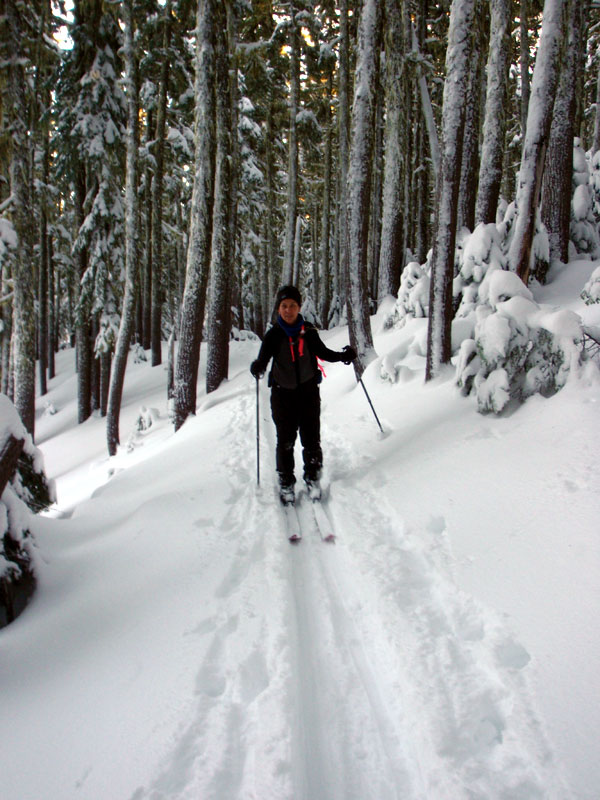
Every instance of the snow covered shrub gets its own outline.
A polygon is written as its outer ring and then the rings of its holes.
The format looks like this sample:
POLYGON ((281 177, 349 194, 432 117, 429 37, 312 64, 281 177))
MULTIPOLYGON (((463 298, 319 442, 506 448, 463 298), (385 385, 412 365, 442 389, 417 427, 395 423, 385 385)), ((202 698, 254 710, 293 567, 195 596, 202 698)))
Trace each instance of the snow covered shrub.
POLYGON ((54 500, 54 486, 45 478, 41 453, 34 445, 11 401, 4 395, 0 395, 0 427, 3 461, 2 465, 3 481, 7 480, 0 499, 0 605, 5 606, 7 622, 14 617, 12 597, 14 584, 32 575, 30 546, 31 542, 30 527, 31 514, 48 507, 54 500), (10 442, 15 443, 23 442, 23 448, 11 476, 7 474, 14 462, 9 455, 10 442))
POLYGON ((147 358, 146 353, 142 345, 138 341, 132 345, 131 349, 133 358, 133 363, 137 364, 147 362, 147 358))
POLYGON ((592 258, 596 258, 600 253, 600 247, 594 205, 594 199, 599 203, 600 197, 594 198, 594 191, 590 166, 579 140, 576 138, 574 143, 573 160, 573 195, 571 205, 570 240, 576 255, 587 255, 592 258))
POLYGON ((504 270, 506 266, 506 260, 501 247, 501 236, 496 225, 492 223, 488 224, 480 223, 463 243, 461 258, 459 264, 459 270, 453 285, 453 294, 457 308, 456 317, 465 317, 474 312, 478 304, 487 300, 487 290, 485 284, 483 288, 483 298, 480 297, 482 285, 487 276, 496 270, 504 270))
POLYGON ((398 328, 404 326, 409 319, 428 317, 430 279, 427 265, 420 266, 415 260, 406 265, 402 273, 397 301, 392 312, 383 323, 385 328, 398 328))
POLYGON ((302 315, 305 320, 313 324, 317 327, 321 328, 321 323, 312 294, 310 292, 306 292, 305 296, 302 303, 302 315))
POLYGON ((592 206, 595 217, 595 219, 600 220, 600 149, 591 156, 589 163, 589 181, 592 200, 592 206))
POLYGON ((600 267, 597 267, 592 273, 589 280, 585 285, 582 291, 581 296, 584 301, 587 305, 595 304, 600 302, 600 267))
POLYGON ((339 294, 335 293, 332 298, 329 311, 328 320, 328 329, 330 329, 346 324, 346 304, 342 302, 339 294))
POLYGON ((567 310, 548 311, 538 305, 525 285, 514 273, 497 270, 490 275, 486 290, 487 296, 485 304, 477 307, 474 337, 462 342, 456 368, 456 380, 464 395, 475 393, 479 411, 499 413, 511 399, 521 401, 536 393, 548 396, 559 390, 566 382, 570 369, 580 361, 581 326, 579 316, 567 310))

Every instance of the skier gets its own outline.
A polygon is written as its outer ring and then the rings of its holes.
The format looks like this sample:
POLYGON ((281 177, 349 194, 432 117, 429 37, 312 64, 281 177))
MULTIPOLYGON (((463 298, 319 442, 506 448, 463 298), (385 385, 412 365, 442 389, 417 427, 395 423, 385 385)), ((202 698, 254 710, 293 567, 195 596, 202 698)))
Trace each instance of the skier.
POLYGON ((298 430, 303 448, 304 478, 311 500, 319 500, 321 495, 320 480, 323 459, 320 441, 320 400, 319 383, 323 377, 316 358, 332 362, 341 361, 349 365, 356 357, 356 352, 348 345, 340 352, 329 350, 320 338, 316 328, 301 317, 301 292, 294 286, 285 286, 277 293, 275 307, 278 314, 277 321, 264 337, 257 359, 250 366, 251 373, 257 380, 262 377, 271 358, 273 362, 268 381, 271 391, 271 410, 277 433, 276 461, 280 490, 280 498, 283 505, 294 505, 294 446, 298 430))

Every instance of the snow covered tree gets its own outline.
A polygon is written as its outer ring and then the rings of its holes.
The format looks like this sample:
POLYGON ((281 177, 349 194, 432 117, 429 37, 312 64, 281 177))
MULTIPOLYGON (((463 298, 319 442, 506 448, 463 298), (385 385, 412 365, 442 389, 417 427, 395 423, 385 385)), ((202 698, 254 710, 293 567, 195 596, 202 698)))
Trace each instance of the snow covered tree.
POLYGON ((167 0, 163 15, 162 58, 157 106, 155 142, 155 167, 152 183, 152 210, 151 241, 152 265, 151 306, 151 362, 153 367, 162 363, 161 343, 162 337, 162 305, 164 292, 161 280, 161 270, 163 266, 163 203, 164 181, 165 139, 167 108, 167 98, 170 67, 170 57, 169 46, 171 34, 171 0, 167 0))
POLYGON ((111 374, 107 413, 107 442, 109 455, 115 455, 119 441, 119 420, 122 395, 128 354, 134 328, 134 316, 138 267, 138 179, 139 113, 136 56, 134 50, 134 31, 133 0, 124 0, 124 49, 126 73, 128 118, 127 125, 127 156, 125 198, 126 220, 125 259, 125 281, 121 319, 111 374))
POLYGON ((181 310, 180 341, 174 379, 174 423, 176 431, 181 427, 189 415, 195 414, 196 406, 198 368, 210 262, 212 229, 215 145, 214 121, 215 117, 215 83, 214 22, 216 18, 214 0, 199 0, 197 10, 195 99, 196 104, 194 174, 185 286, 181 310))
POLYGON ((356 351, 358 356, 354 364, 358 377, 375 357, 369 314, 367 256, 371 192, 371 176, 374 135, 377 77, 381 31, 381 8, 375 0, 366 0, 362 8, 359 27, 358 50, 352 118, 352 134, 348 180, 348 236, 349 258, 348 293, 348 315, 350 344, 356 351))
POLYGON ((511 400, 520 402, 537 392, 548 397, 564 386, 570 372, 578 367, 581 357, 580 341, 582 337, 580 319, 575 313, 567 310, 549 311, 535 303, 530 292, 520 278, 510 271, 491 270, 479 289, 480 298, 485 303, 477 307, 474 337, 462 342, 456 369, 456 379, 464 394, 475 393, 479 411, 500 413, 511 400))
POLYGON ((407 154, 401 150, 401 135, 407 124, 406 108, 402 98, 406 96, 406 73, 403 67, 403 58, 406 46, 401 4, 398 0, 387 0, 385 9, 386 17, 385 35, 386 73, 386 120, 381 245, 377 299, 381 301, 387 294, 395 294, 398 289, 400 273, 403 266, 403 246, 402 228, 403 224, 402 203, 407 154))
POLYGON ((232 141, 238 137, 231 116, 237 98, 232 83, 232 64, 231 49, 235 46, 232 20, 233 10, 229 4, 217 8, 215 45, 216 109, 216 152, 210 276, 210 292, 207 327, 208 346, 206 387, 208 393, 217 389, 228 373, 228 357, 231 322, 231 294, 236 235, 235 222, 236 192, 234 188, 234 174, 237 169, 236 150, 232 141), (228 43, 228 30, 232 41, 228 43))
POLYGON ((10 138, 10 165, 9 169, 10 191, 10 215, 15 236, 15 246, 12 252, 13 288, 14 398, 17 410, 28 432, 33 435, 35 419, 35 376, 36 328, 34 304, 33 241, 33 228, 31 223, 34 218, 29 130, 28 112, 30 103, 25 65, 28 59, 20 49, 20 44, 31 32, 28 28, 29 17, 25 2, 8 3, 5 11, 2 49, 5 58, 6 84, 4 95, 6 122, 10 138))
POLYGON ((8 623, 15 618, 14 593, 15 584, 31 578, 31 537, 28 525, 32 512, 38 512, 46 508, 55 500, 54 486, 45 478, 42 453, 35 447, 31 436, 24 426, 16 409, 7 397, 0 394, 0 606, 4 606, 4 614, 8 623))
POLYGON ((426 380, 436 377, 442 364, 449 362, 451 355, 452 286, 454 274, 454 255, 457 220, 457 206, 461 169, 462 147, 468 75, 468 68, 471 46, 471 29, 474 11, 474 0, 453 0, 451 9, 446 62, 446 79, 444 87, 442 151, 441 173, 439 179, 430 293, 426 380))
POLYGON ((510 58, 510 32, 511 10, 510 0, 490 0, 491 19, 490 24, 490 40, 487 67, 487 84, 481 160, 475 218, 475 222, 495 223, 500 192, 506 125, 506 104, 510 58))
MULTIPOLYGON (((565 48, 554 105, 542 184, 542 219, 549 235, 551 260, 568 261, 570 220, 571 216, 571 189, 573 170, 573 140, 575 131, 576 91, 578 73, 584 48, 584 23, 586 2, 568 2, 567 7, 568 12, 567 33, 565 40, 565 48)), ((546 276, 536 275, 542 281, 546 276)))
POLYGON ((110 326, 99 324, 105 308, 112 314, 120 296, 120 284, 123 267, 123 250, 124 216, 122 200, 122 146, 126 115, 125 97, 119 83, 121 65, 118 53, 122 39, 115 8, 106 2, 89 3, 77 0, 74 7, 74 21, 71 33, 75 46, 64 55, 57 83, 58 118, 53 143, 57 156, 57 173, 68 203, 75 202, 76 234, 73 245, 79 280, 75 310, 76 320, 79 422, 84 422, 97 404, 97 397, 92 391, 96 376, 93 360, 94 336, 98 329, 109 330, 110 326))
POLYGON ((514 233, 509 252, 510 267, 527 284, 530 275, 532 247, 546 151, 548 145, 554 102, 559 74, 559 57, 563 36, 562 20, 564 0, 545 0, 541 35, 534 68, 527 121, 527 128, 523 146, 516 199, 517 213, 514 233))
MULTIPOLYGON (((578 255, 579 253, 591 258, 597 258, 600 254, 600 233, 598 228, 597 215, 594 211, 594 193, 590 165, 583 150, 579 139, 575 137, 573 149, 572 164, 572 183, 573 189, 570 207, 569 244, 578 255)), ((596 156, 592 160, 593 166, 596 156)))
POLYGON ((289 104, 288 166, 287 181, 287 197, 284 258, 282 280, 282 284, 291 284, 294 280, 294 255, 296 228, 297 202, 298 164, 297 119, 299 111, 300 79, 300 52, 299 33, 296 19, 297 9, 295 0, 289 0, 289 13, 290 17, 288 22, 289 38, 290 66, 289 83, 290 87, 289 104))

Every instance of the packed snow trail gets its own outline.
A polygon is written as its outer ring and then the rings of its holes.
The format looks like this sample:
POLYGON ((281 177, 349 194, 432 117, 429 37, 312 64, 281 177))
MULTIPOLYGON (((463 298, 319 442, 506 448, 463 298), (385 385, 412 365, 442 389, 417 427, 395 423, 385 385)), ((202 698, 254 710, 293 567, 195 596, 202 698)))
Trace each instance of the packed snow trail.
MULTIPOLYGON (((457 590, 449 578, 443 519, 432 520, 426 531, 407 532, 374 484, 383 476, 370 474, 369 463, 345 444, 342 432, 324 426, 324 446, 331 487, 327 505, 338 541, 333 547, 320 541, 306 502, 297 506, 305 538, 297 547, 287 543, 274 485, 254 488, 255 466, 238 431, 250 429, 254 409, 248 396, 235 400, 226 443, 231 479, 231 507, 220 525, 237 552, 215 592, 215 607, 203 630, 209 638, 197 677, 198 706, 187 730, 179 738, 170 765, 150 790, 131 798, 288 798, 292 800, 361 800, 469 798, 565 798, 570 795, 557 777, 522 673, 530 658, 495 617, 457 590)), ((263 458, 272 466, 273 438, 263 396, 263 458)))
POLYGON ((32 797, 134 800, 353 800, 565 800, 570 796, 556 771, 532 702, 527 679, 529 656, 496 616, 455 587, 444 519, 432 518, 422 530, 406 529, 400 515, 408 498, 385 499, 385 474, 351 444, 324 404, 322 420, 328 494, 324 504, 337 538, 335 545, 321 541, 306 501, 298 506, 304 538, 296 547, 287 542, 274 483, 274 432, 269 419, 266 387, 261 389, 263 485, 257 490, 252 432, 255 424, 254 392, 235 392, 218 411, 213 402, 160 450, 161 495, 153 494, 157 466, 151 458, 116 475, 62 527, 58 542, 39 532, 44 558, 49 558, 38 606, 4 633, 11 674, 4 682, 6 714, 14 713, 15 741, 29 741, 30 721, 18 710, 24 681, 42 729, 55 732, 36 745, 61 768, 22 775, 22 758, 12 759, 2 774, 8 800, 24 800, 24 780, 32 797), (60 744, 81 722, 80 698, 89 698, 89 680, 94 681, 94 733, 78 736, 67 749, 60 744), (193 464, 200 447, 212 459, 199 486, 193 464), (40 651, 48 674, 66 674, 48 694, 46 672, 33 667, 40 651), (55 646, 57 625, 64 631, 66 618, 69 634, 55 646), (127 495, 127 505, 113 502, 127 495))

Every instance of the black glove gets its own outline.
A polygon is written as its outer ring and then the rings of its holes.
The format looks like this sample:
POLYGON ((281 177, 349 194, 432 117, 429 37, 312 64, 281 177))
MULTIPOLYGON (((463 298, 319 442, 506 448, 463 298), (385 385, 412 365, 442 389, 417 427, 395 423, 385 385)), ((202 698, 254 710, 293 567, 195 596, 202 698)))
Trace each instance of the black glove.
POLYGON ((348 365, 357 358, 357 354, 355 350, 350 346, 348 345, 343 348, 341 361, 345 364, 348 365))
POLYGON ((250 372, 257 380, 263 377, 264 371, 260 364, 258 360, 256 360, 251 363, 250 368, 250 372))

